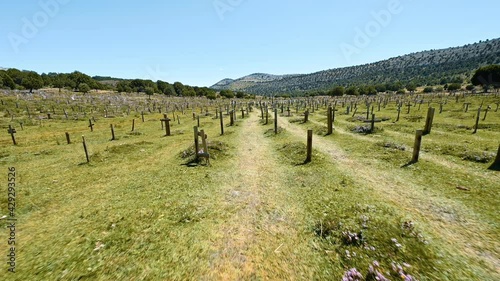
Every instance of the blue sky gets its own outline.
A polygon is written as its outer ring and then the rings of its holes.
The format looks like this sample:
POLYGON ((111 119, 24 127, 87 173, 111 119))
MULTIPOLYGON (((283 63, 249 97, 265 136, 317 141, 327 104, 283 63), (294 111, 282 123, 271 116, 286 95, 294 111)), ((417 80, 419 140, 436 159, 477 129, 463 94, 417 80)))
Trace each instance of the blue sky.
POLYGON ((43 72, 70 72, 77 70, 93 75, 162 80, 172 83, 176 81, 195 86, 210 86, 224 78, 236 78, 256 72, 279 74, 309 73, 332 68, 368 63, 418 51, 451 47, 500 37, 500 1, 494 0, 460 1, 438 0, 362 0, 341 1, 313 0, 308 1, 288 0, 155 0, 148 1, 105 0, 18 0, 0 2, 0 67, 12 67, 43 72))

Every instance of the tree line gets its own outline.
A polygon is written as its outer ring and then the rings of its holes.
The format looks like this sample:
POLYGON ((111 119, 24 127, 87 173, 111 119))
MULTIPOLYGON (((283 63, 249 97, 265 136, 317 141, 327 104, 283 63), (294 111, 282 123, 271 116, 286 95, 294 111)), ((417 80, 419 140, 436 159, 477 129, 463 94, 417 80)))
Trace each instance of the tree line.
MULTIPOLYGON (((410 81, 409 83, 395 82, 372 84, 362 84, 340 85, 334 86, 328 90, 323 90, 307 91, 304 95, 311 96, 332 96, 355 95, 374 95, 378 93, 392 92, 399 94, 403 94, 408 92, 413 93, 420 87, 423 93, 444 92, 455 92, 461 90, 473 91, 478 87, 487 93, 491 89, 500 89, 500 65, 489 65, 480 68, 475 71, 472 77, 469 81, 462 79, 443 80, 436 84, 424 84, 419 81, 410 81)), ((281 94, 277 96, 289 97, 294 94, 281 94)))
POLYGON ((209 99, 215 99, 218 97, 235 98, 233 97, 242 98, 247 96, 242 92, 234 92, 230 90, 226 90, 219 92, 210 88, 185 85, 180 82, 170 83, 159 80, 155 82, 151 80, 143 79, 124 79, 96 76, 92 77, 79 71, 75 71, 71 73, 42 73, 41 75, 34 71, 23 71, 13 68, 5 70, 0 70, 0 88, 16 90, 29 90, 30 92, 46 87, 58 88, 60 92, 63 88, 64 89, 86 93, 92 90, 110 90, 125 93, 143 93, 147 95, 151 95, 156 93, 171 96, 199 97, 203 96, 209 99))

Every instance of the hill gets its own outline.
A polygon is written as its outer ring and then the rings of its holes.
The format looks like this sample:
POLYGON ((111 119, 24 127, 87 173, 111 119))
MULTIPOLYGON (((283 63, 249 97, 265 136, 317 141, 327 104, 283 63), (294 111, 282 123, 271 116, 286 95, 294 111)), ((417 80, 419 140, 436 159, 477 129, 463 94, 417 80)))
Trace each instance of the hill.
POLYGON ((469 80, 473 71, 483 65, 500 63, 500 38, 462 46, 436 50, 429 50, 396 57, 381 61, 357 66, 331 69, 309 74, 293 75, 276 75, 257 73, 234 80, 227 78, 215 84, 210 88, 218 90, 226 89, 243 91, 254 94, 265 95, 284 93, 295 93, 326 90, 335 86, 370 85, 392 83, 400 83, 405 84, 411 81, 419 86, 444 84, 452 82, 463 82, 469 80))

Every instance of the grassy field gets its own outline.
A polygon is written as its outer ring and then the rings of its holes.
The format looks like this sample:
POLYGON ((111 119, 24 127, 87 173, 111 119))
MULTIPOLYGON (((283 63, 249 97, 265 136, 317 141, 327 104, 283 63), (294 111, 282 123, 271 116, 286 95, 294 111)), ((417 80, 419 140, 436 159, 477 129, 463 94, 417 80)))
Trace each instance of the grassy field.
POLYGON ((0 215, 3 225, 8 225, 8 167, 16 168, 16 273, 8 273, 9 233, 5 228, 0 233, 0 249, 3 257, 0 280, 166 280, 341 280, 348 270, 355 268, 368 281, 380 274, 391 280, 401 280, 401 276, 410 275, 417 280, 500 280, 500 232, 498 215, 500 172, 488 169, 496 155, 500 139, 500 110, 496 111, 499 95, 421 96, 420 109, 413 96, 381 96, 373 99, 374 115, 387 121, 377 123, 373 134, 358 133, 367 109, 364 98, 273 100, 286 108, 278 116, 279 134, 274 133, 272 115, 266 125, 258 105, 272 100, 235 101, 238 114, 234 126, 230 126, 226 108, 232 101, 138 96, 106 93, 85 95, 46 91, 46 96, 0 93, 0 167, 4 195, 0 195, 0 215), (210 165, 194 162, 193 111, 208 136, 210 165), (405 166, 411 159, 416 129, 423 129, 428 105, 437 109, 432 132, 423 138, 420 162, 405 166), (337 103, 333 135, 326 135, 326 105, 337 103), (312 163, 304 164, 306 153, 306 132, 309 128, 314 130, 312 163), (472 134, 477 109, 491 107, 485 120, 482 110, 477 134, 472 134), (172 136, 166 136, 160 120, 166 111, 170 119, 172 136), (221 107, 224 113, 225 135, 220 135, 220 121, 215 114, 221 107), (397 101, 413 103, 410 112, 403 106, 397 123, 397 101), (18 145, 14 146, 7 130, 9 125, 15 127, 18 145), (86 162, 81 139, 84 134, 89 151, 90 163, 86 162), (254 109, 242 119, 240 109, 249 103, 254 109), (302 121, 306 106, 311 112, 307 124, 302 121), (110 124, 115 128, 116 140, 111 141, 110 124), (66 144, 65 131, 70 134, 72 143, 66 144), (88 126, 91 118, 95 124, 93 133, 88 126), (292 116, 288 117, 286 109, 290 102, 292 116), (388 102, 378 110, 378 100, 388 102), (467 113, 464 109, 464 103, 471 103, 467 113), (135 119, 135 132, 130 130, 135 119), (439 103, 444 103, 440 114, 439 103))

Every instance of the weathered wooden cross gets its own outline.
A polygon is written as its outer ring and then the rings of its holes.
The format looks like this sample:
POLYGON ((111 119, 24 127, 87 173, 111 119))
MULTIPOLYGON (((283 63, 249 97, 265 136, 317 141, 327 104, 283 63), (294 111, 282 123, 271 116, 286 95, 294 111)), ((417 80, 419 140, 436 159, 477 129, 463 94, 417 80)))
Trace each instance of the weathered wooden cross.
POLYGON ((198 127, 194 126, 195 150, 196 157, 197 161, 200 158, 205 158, 208 165, 209 163, 210 165, 210 155, 208 152, 207 142, 206 140, 208 136, 205 134, 204 130, 198 131, 198 127), (200 136, 202 140, 202 146, 203 146, 200 150, 199 139, 200 136))
POLYGON ((16 130, 14 128, 13 129, 11 125, 9 125, 8 133, 11 135, 12 139, 14 145, 17 145, 14 134, 16 133, 16 130))
POLYGON ((93 126, 96 124, 93 124, 91 119, 89 119, 89 126, 87 127, 90 127, 91 131, 92 133, 93 131, 93 126))
POLYGON ((171 135, 170 130, 170 123, 168 123, 172 120, 168 118, 166 113, 165 115, 164 113, 164 118, 159 121, 164 122, 165 122, 165 124, 166 136, 170 136, 171 135))

